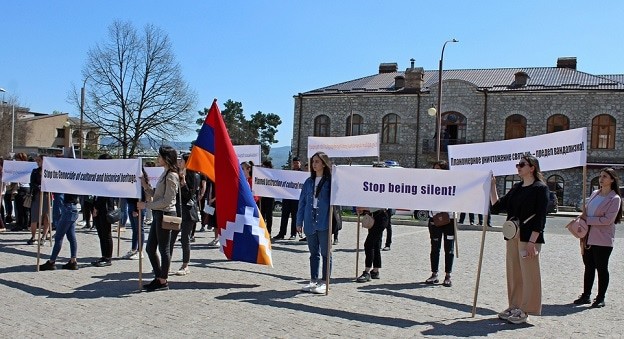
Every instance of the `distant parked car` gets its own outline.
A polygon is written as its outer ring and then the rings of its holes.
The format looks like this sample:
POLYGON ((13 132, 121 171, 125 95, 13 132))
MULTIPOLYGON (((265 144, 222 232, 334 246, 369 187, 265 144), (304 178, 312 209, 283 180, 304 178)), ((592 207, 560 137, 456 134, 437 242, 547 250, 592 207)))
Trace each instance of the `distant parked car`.
POLYGON ((547 210, 547 213, 557 213, 558 211, 558 199, 555 192, 551 191, 549 193, 549 198, 547 210))
POLYGON ((278 198, 276 198, 274 202, 274 206, 273 210, 277 212, 281 212, 282 210, 282 199, 278 198))

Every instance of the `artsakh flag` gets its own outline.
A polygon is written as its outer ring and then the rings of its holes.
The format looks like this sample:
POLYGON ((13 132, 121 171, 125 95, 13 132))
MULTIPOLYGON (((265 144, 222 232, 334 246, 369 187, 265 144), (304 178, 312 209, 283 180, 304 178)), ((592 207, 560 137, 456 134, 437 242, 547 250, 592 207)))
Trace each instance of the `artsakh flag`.
POLYGON ((229 260, 240 261, 268 265, 272 265, 270 236, 266 229, 266 225, 253 198, 251 190, 239 163, 215 98, 191 151, 186 167, 191 170, 201 172, 207 176, 215 183, 216 195, 216 211, 221 250, 229 260))

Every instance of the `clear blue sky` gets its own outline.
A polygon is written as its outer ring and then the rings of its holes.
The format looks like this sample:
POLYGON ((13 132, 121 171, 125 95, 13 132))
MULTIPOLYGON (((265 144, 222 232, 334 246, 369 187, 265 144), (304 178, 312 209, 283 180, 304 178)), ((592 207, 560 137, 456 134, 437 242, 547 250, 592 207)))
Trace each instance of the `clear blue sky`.
MULTIPOLYGON (((444 68, 459 69, 554 66, 559 56, 577 56, 579 70, 594 74, 624 74, 624 38, 623 29, 624 1, 477 1, 344 0, 336 1, 250 0, 204 1, 118 0, 96 1, 23 1, 0 2, 0 85, 21 104, 36 112, 51 113, 55 110, 78 116, 78 109, 66 101, 73 85, 82 86, 81 72, 89 49, 106 39, 107 28, 115 19, 130 20, 139 30, 147 23, 154 24, 168 33, 185 79, 198 94, 197 111, 209 106, 215 97, 222 104, 229 99, 242 102, 247 116, 258 111, 280 114, 283 122, 279 129, 277 146, 291 145, 294 103, 293 94, 377 73, 380 62, 398 62, 401 71, 408 67, 410 58, 414 58, 417 65, 431 71, 437 69, 442 43, 455 37, 460 43, 446 46, 444 68)), ((195 140, 193 133, 180 137, 182 141, 195 140)))

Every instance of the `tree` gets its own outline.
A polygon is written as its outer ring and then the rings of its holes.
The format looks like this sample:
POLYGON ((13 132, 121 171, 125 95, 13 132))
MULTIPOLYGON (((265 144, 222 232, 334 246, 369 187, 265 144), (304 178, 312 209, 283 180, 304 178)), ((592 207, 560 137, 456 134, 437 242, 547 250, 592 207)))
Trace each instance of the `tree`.
MULTIPOLYGON (((263 158, 267 158, 270 151, 271 145, 279 141, 275 139, 275 135, 278 131, 277 127, 282 123, 281 119, 277 114, 271 113, 266 114, 259 111, 251 116, 250 121, 246 118, 243 112, 242 103, 233 101, 230 99, 224 103, 225 108, 221 112, 224 122, 233 145, 253 145, 260 144, 263 158)), ((198 112, 201 118, 197 119, 197 124, 201 126, 204 122, 205 118, 209 111, 208 107, 203 110, 198 112)))
MULTIPOLYGON (((170 41, 166 33, 152 25, 145 25, 141 36, 130 22, 115 21, 109 28, 108 39, 89 50, 86 64, 83 69, 83 75, 87 89, 84 110, 85 120, 99 127, 101 136, 110 136, 114 141, 112 147, 119 147, 123 158, 131 157, 140 150, 142 138, 146 138, 155 144, 172 136, 185 134, 190 126, 184 122, 192 120, 191 112, 196 102, 196 96, 182 77, 180 67, 175 60, 170 41)), ((79 109, 81 104, 79 90, 74 89, 71 99, 79 109)))

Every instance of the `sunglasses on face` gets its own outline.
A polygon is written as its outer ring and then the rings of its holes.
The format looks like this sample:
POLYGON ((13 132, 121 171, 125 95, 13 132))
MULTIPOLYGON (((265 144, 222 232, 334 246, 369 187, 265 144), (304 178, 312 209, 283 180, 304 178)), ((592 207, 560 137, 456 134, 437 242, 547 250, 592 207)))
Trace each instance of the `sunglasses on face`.
POLYGON ((516 164, 516 168, 522 168, 526 166, 527 165, 529 165, 525 162, 518 162, 520 163, 516 164))

